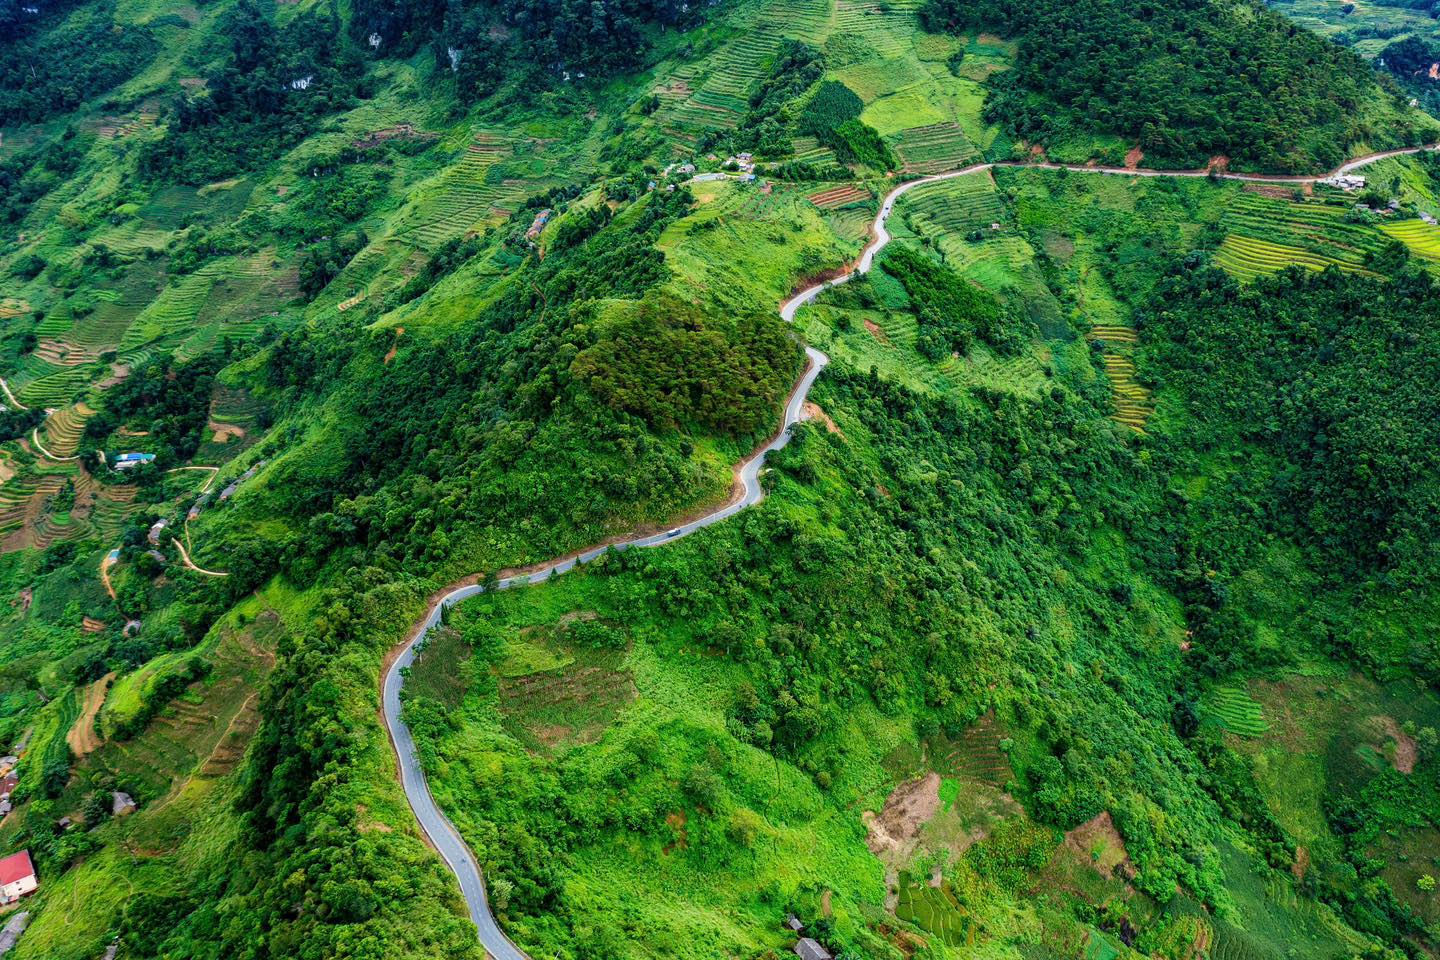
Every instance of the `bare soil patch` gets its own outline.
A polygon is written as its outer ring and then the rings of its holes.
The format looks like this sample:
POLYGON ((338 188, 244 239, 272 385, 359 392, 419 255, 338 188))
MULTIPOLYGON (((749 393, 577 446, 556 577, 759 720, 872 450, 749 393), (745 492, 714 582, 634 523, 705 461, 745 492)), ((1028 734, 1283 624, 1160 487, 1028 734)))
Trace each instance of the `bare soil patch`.
POLYGON ((1096 871, 1107 879, 1112 879, 1117 872, 1127 879, 1135 873, 1123 840, 1113 822, 1110 813, 1106 811, 1066 833, 1065 846, 1089 861, 1096 871))
POLYGON ((66 740, 71 750, 77 759, 83 757, 99 747, 102 741, 95 731, 95 719, 105 699, 109 686, 117 674, 112 671, 91 684, 86 692, 83 707, 80 715, 67 733, 66 740))
POLYGON ((1139 168, 1144 158, 1143 150, 1137 145, 1129 150, 1125 156, 1124 165, 1127 169, 1134 170, 1139 168))
POLYGON ((243 428, 237 425, 219 422, 212 420, 207 423, 207 427, 213 434, 213 442, 220 444, 228 443, 233 438, 243 438, 247 432, 243 428))
POLYGON ((1397 771, 1407 775, 1413 773, 1418 757, 1417 745, 1413 738, 1404 732, 1394 718, 1387 716, 1372 717, 1372 722, 1376 723, 1385 736, 1393 742, 1393 751, 1390 755, 1391 761, 1397 771))
POLYGON ((867 829, 867 847, 880 859, 897 866, 905 861, 915 849, 922 828, 939 812, 941 805, 939 793, 941 778, 939 774, 932 771, 919 778, 901 784, 889 795, 879 815, 867 810, 861 817, 867 829))
POLYGON ((863 321, 866 331, 882 343, 889 344, 888 338, 882 328, 868 318, 863 321))
POLYGON ((829 415, 817 404, 812 401, 807 401, 803 408, 803 419, 810 420, 817 420, 823 423, 829 433, 844 436, 843 432, 829 415))
POLYGON ((399 339, 405 331, 404 327, 397 327, 395 331, 395 335, 391 345, 384 357, 382 363, 387 366, 393 360, 397 353, 399 339))

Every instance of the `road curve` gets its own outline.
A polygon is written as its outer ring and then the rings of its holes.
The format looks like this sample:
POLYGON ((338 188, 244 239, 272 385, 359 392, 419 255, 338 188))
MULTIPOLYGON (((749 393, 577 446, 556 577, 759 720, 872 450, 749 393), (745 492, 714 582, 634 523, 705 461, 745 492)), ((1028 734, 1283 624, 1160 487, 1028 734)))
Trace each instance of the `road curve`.
MULTIPOLYGON (((420 765, 411 733, 401 719, 401 693, 407 669, 414 663, 422 641, 441 620, 444 610, 487 589, 484 584, 471 582, 445 591, 432 601, 426 614, 397 652, 382 676, 382 716, 396 754, 402 788, 422 830, 457 878, 482 945, 494 960, 530 960, 501 930, 489 906, 481 870, 471 850, 435 801, 420 765)), ((736 494, 721 507, 664 532, 637 536, 595 546, 543 565, 500 577, 493 585, 493 590, 538 584, 599 557, 608 551, 661 546, 721 521, 762 500, 764 493, 758 480, 768 454, 788 444, 793 425, 800 420, 809 391, 829 358, 818 350, 806 346, 807 363, 786 404, 780 429, 773 438, 735 468, 736 494)), ((981 163, 900 183, 885 195, 871 229, 871 238, 855 262, 836 277, 800 290, 780 305, 780 317, 792 323, 798 310, 825 290, 871 270, 877 254, 891 241, 885 225, 899 197, 918 187, 999 167, 1048 169, 1121 176, 1164 177, 1212 177, 1206 170, 1159 170, 1009 161, 981 163)), ((1432 145, 1381 152, 1350 161, 1330 173, 1307 177, 1270 176, 1261 174, 1225 173, 1212 174, 1220 179, 1273 183, 1315 183, 1330 176, 1347 173, 1382 159, 1440 149, 1432 145)))

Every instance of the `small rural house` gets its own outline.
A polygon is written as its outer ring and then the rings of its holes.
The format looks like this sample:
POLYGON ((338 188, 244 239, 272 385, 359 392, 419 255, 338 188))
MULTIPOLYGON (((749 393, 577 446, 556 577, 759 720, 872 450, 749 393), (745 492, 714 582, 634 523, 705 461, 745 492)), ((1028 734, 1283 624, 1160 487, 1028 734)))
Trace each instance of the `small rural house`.
POLYGON ((795 954, 803 960, 833 960, 832 954, 827 949, 812 938, 807 937, 799 939, 794 948, 795 954))
POLYGON ((128 815, 134 812, 137 808, 136 802, 126 793, 122 791, 116 791, 112 793, 112 816, 116 817, 120 817, 128 815))
POLYGON ((130 469, 141 463, 149 463, 155 459, 155 454, 134 452, 117 455, 113 463, 113 470, 125 470, 130 469))
POLYGON ((791 913, 786 916, 785 925, 793 932, 799 933, 804 927, 803 923, 795 914, 791 913))
POLYGON ((13 903, 23 896, 36 890, 38 886, 33 865, 27 849, 0 860, 0 902, 13 903))

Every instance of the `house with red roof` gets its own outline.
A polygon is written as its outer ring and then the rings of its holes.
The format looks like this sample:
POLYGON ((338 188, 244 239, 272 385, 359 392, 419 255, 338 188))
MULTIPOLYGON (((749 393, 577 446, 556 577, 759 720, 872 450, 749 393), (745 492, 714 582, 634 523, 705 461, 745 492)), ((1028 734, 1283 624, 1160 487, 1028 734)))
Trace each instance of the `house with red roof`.
POLYGON ((38 885, 33 865, 27 849, 0 860, 0 902, 13 903, 21 897, 36 890, 38 885))

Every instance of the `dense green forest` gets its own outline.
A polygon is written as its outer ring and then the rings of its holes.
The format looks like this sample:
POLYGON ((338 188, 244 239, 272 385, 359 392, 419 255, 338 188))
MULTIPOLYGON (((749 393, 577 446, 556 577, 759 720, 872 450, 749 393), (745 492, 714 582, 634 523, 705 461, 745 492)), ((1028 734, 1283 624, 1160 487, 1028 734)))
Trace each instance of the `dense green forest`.
POLYGON ((1012 166, 1022 159, 1315 172, 1374 150, 1431 140, 1425 38, 1397 34, 1381 67, 1253 4, 763 0, 671 2, 216 0, 203 4, 0 1, 0 752, 20 755, 0 856, 28 849, 40 879, 16 958, 412 958, 484 956, 456 879, 417 829, 380 711, 380 676, 446 584, 479 583, 641 530, 663 537, 532 587, 483 594, 449 610, 405 675, 403 708, 431 794, 477 857, 499 925, 534 960, 777 959, 796 945, 787 915, 841 960, 1424 959, 1440 952, 1440 605, 1438 598, 1440 164, 1412 155, 1366 165, 1366 190, 1204 178, 1133 178, 1012 166), (764 501, 684 538, 665 533, 735 496, 733 466, 772 436, 808 345, 829 355, 789 444, 763 464, 764 501), (876 267, 780 320, 780 303, 855 261, 897 183, 1002 160, 896 199, 876 267))

